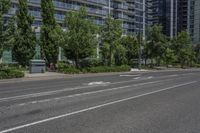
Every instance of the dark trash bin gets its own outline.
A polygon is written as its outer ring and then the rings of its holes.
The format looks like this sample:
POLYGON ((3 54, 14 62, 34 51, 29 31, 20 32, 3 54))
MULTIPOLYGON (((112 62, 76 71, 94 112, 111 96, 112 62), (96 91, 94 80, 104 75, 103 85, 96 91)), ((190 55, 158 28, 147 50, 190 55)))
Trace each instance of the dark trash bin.
POLYGON ((46 69, 46 65, 45 60, 32 60, 30 61, 29 72, 32 73, 45 73, 46 69))

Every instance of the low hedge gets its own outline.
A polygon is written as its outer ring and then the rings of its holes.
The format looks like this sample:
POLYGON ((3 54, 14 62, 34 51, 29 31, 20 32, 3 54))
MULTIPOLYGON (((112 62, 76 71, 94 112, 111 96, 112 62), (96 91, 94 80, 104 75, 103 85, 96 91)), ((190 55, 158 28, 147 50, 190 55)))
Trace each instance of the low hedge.
POLYGON ((194 64, 194 67, 199 68, 200 68, 200 64, 194 64))
POLYGON ((95 67, 87 68, 87 72, 92 73, 96 73, 111 72, 123 72, 130 71, 131 67, 130 69, 130 66, 129 66, 123 65, 125 66, 112 66, 114 67, 103 66, 95 67))
POLYGON ((7 79, 16 78, 20 78, 24 77, 24 72, 20 70, 12 68, 4 68, 0 69, 0 79, 7 79))
POLYGON ((66 74, 77 74, 81 72, 81 71, 75 68, 71 67, 72 68, 66 68, 62 70, 60 70, 58 71, 66 74))
POLYGON ((112 66, 114 67, 104 66, 90 67, 81 69, 77 69, 72 65, 61 63, 59 63, 58 66, 58 72, 69 74, 87 73, 96 73, 111 72, 121 72, 130 71, 131 67, 130 69, 130 66, 125 65, 121 66, 112 66))
POLYGON ((57 68, 58 72, 69 74, 75 74, 80 73, 80 70, 77 69, 72 65, 67 64, 63 63, 58 63, 58 67, 57 68))

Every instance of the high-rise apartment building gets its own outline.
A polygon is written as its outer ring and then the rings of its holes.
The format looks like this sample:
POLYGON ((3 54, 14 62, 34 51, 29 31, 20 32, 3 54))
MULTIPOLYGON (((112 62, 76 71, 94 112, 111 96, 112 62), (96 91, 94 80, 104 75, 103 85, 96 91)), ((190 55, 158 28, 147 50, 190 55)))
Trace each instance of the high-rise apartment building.
MULTIPOLYGON (((177 33, 183 30, 187 30, 190 34, 194 43, 200 43, 200 0, 53 0, 55 8, 55 17, 58 23, 62 25, 65 18, 66 13, 70 11, 74 11, 79 10, 82 6, 86 7, 89 16, 87 17, 92 17, 95 24, 99 25, 103 25, 105 23, 105 19, 109 14, 115 19, 119 19, 123 22, 122 26, 124 30, 124 34, 133 34, 138 35, 136 34, 142 33, 144 38, 146 35, 147 27, 154 24, 158 24, 162 25, 164 34, 172 38, 177 35, 177 33)), ((28 5, 30 14, 35 18, 33 25, 37 30, 39 34, 40 25, 42 25, 41 10, 40 4, 41 0, 28 0, 28 5)), ((8 18, 15 14, 17 10, 18 6, 18 0, 12 0, 12 6, 9 12, 4 18, 8 18)), ((9 52, 4 52, 5 57, 11 56, 9 52)))
MULTIPOLYGON (((57 21, 58 22, 62 24, 65 18, 65 14, 69 11, 75 10, 79 10, 82 6, 86 7, 88 14, 94 18, 94 23, 98 25, 103 25, 106 17, 110 14, 115 18, 118 19, 122 20, 125 33, 135 33, 139 32, 140 27, 142 31, 143 27, 144 28, 143 24, 145 20, 144 17, 143 10, 145 10, 145 0, 53 0, 53 1, 55 8, 55 17, 57 21)), ((40 4, 41 0, 28 0, 28 4, 30 13, 35 19, 33 26, 38 27, 42 26, 41 25, 41 11, 40 4)), ((8 16, 11 15, 15 14, 18 6, 18 0, 12 0, 12 7, 8 15, 8 16)))
MULTIPOLYGON (((145 0, 53 0, 54 5, 55 9, 55 17, 58 23, 62 25, 64 21, 66 13, 70 11, 74 11, 78 10, 82 7, 86 7, 87 11, 89 15, 88 17, 90 17, 94 18, 94 23, 98 25, 103 25, 105 21, 105 18, 110 14, 113 18, 118 19, 119 19, 123 22, 122 26, 124 30, 124 34, 136 34, 141 33, 145 34, 145 12, 144 14, 145 6, 145 0)), ((34 21, 33 26, 39 31, 41 24, 42 26, 41 8, 40 6, 41 0, 28 0, 28 5, 30 14, 34 17, 34 21)), ((4 18, 8 18, 15 14, 18 8, 18 0, 11 0, 12 4, 12 6, 9 12, 4 18)), ((11 55, 5 52, 4 53, 6 56, 11 55)), ((4 57, 3 60, 5 60, 4 57)), ((5 59, 8 60, 8 58, 5 59)))

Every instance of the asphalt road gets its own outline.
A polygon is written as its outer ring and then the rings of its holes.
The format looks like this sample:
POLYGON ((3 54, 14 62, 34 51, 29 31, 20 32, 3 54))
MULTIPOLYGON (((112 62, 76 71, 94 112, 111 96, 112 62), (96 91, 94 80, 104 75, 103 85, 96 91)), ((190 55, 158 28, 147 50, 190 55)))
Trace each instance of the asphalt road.
POLYGON ((188 70, 186 71, 174 71, 152 72, 136 72, 117 74, 89 76, 87 77, 75 77, 50 80, 3 83, 0 82, 0 133, 200 133, 200 70, 188 70))

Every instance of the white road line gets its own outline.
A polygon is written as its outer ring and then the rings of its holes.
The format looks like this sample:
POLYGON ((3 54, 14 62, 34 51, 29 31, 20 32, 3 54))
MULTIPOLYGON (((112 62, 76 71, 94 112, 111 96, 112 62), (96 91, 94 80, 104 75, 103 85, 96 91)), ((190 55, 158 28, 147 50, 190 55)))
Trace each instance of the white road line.
POLYGON ((174 75, 170 75, 167 77, 175 77, 179 75, 175 74, 174 75))
POLYGON ((189 75, 198 74, 196 73, 184 73, 186 74, 181 74, 182 76, 189 75))
POLYGON ((120 77, 136 77, 141 75, 120 75, 120 77))
POLYGON ((142 78, 140 77, 135 77, 137 78, 133 78, 136 80, 142 78))
POLYGON ((36 97, 48 95, 54 94, 62 92, 76 90, 86 88, 90 88, 95 86, 81 86, 83 87, 68 88, 62 89, 60 90, 50 91, 38 93, 35 93, 23 95, 16 96, 3 98, 0 98, 0 102, 10 100, 24 99, 27 98, 36 97))
POLYGON ((111 102, 99 105, 84 109, 80 110, 65 114, 53 117, 52 117, 38 121, 37 121, 27 124, 19 126, 4 130, 0 131, 0 133, 6 133, 17 130, 28 127, 36 125, 47 122, 62 118, 81 113, 93 110, 107 106, 115 104, 122 102, 123 102, 135 99, 141 97, 157 93, 168 90, 184 86, 192 84, 197 82, 198 81, 193 81, 191 82, 190 82, 182 84, 176 85, 166 88, 150 92, 135 96, 123 99, 118 100, 111 102))
POLYGON ((91 86, 92 85, 103 85, 111 83, 109 82, 97 81, 95 82, 91 82, 87 84, 91 86))
POLYGON ((147 79, 152 79, 153 77, 154 76, 151 76, 147 77, 147 79))
MULTIPOLYGON (((35 97, 44 96, 55 94, 68 91, 78 90, 88 88, 97 87, 102 85, 94 85, 92 86, 85 86, 70 88, 66 88, 58 90, 53 91, 49 91, 37 93, 33 93, 29 94, 16 96, 10 97, 0 98, 0 102, 2 102, 12 100, 24 99, 29 98, 35 97)), ((142 77, 137 77, 132 80, 130 80, 115 82, 111 83, 108 85, 115 84, 126 83, 131 82, 136 80, 134 79, 139 79, 142 77)), ((162 76, 158 78, 176 77, 175 76, 169 75, 167 76, 162 76)), ((140 79, 143 80, 149 80, 147 79, 140 79)))
POLYGON ((173 79, 165 79, 167 80, 162 80, 151 82, 140 83, 132 85, 119 87, 115 88, 106 89, 102 90, 95 91, 82 93, 70 95, 61 97, 58 97, 50 99, 46 99, 42 100, 34 101, 23 103, 16 105, 9 106, 9 108, 21 106, 26 106, 32 104, 42 103, 47 102, 58 100, 64 99, 67 98, 71 98, 81 96, 93 94, 105 92, 116 90, 127 88, 132 87, 136 87, 145 85, 149 84, 153 84, 158 83, 165 81, 169 81, 173 79))

